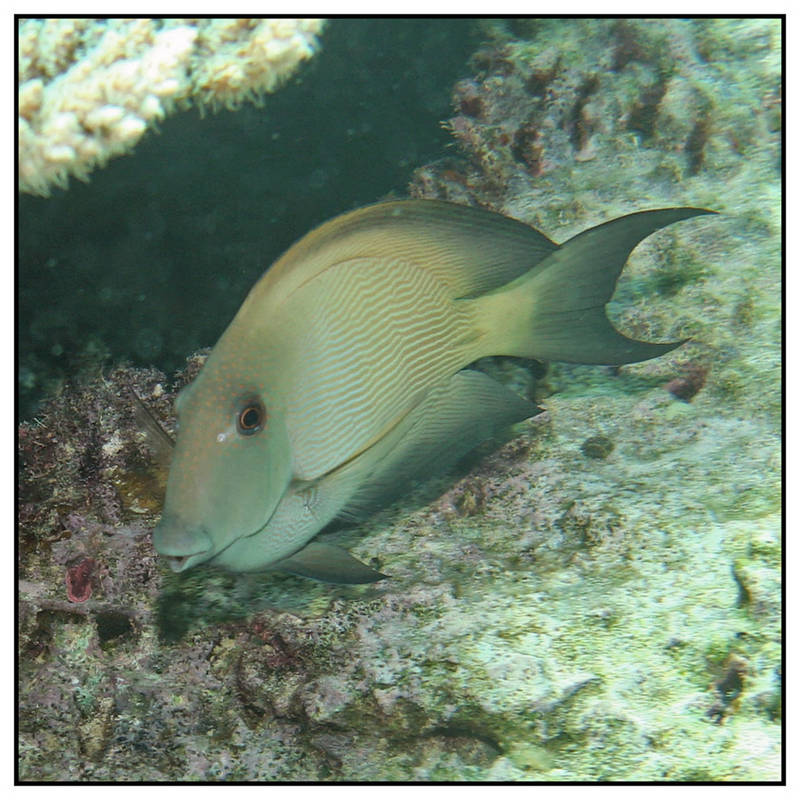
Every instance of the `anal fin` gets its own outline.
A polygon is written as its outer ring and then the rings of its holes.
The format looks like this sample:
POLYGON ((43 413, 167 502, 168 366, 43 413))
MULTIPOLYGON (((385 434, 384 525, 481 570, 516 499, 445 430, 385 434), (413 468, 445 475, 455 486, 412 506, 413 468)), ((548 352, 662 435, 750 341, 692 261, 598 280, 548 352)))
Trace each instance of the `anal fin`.
POLYGON ((541 411, 537 406, 501 385, 483 372, 466 369, 455 374, 445 383, 432 389, 423 401, 409 416, 401 439, 373 467, 372 471, 341 512, 340 516, 358 519, 387 504, 407 491, 413 483, 420 482, 445 471, 486 440, 503 438, 505 431, 513 424, 535 415, 541 411))

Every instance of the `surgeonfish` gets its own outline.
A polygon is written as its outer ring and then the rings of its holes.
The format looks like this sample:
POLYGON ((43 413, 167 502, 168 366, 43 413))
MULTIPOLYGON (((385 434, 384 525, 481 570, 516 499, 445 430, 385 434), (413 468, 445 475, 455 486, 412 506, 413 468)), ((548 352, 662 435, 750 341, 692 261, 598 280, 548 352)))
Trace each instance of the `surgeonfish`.
POLYGON ((670 208, 633 213, 588 229, 559 245, 528 225, 489 211, 431 200, 401 200, 372 205, 329 220, 294 244, 258 281, 209 356, 198 377, 179 394, 175 404, 178 428, 162 517, 154 532, 154 546, 177 572, 207 561, 237 571, 279 569, 330 582, 363 583, 386 577, 342 550, 313 539, 333 518, 356 517, 383 504, 411 480, 426 478, 540 409, 469 365, 485 356, 500 355, 591 364, 620 365, 658 357, 683 343, 645 343, 620 334, 604 313, 630 252, 641 240, 662 227, 709 211, 698 208, 670 208))

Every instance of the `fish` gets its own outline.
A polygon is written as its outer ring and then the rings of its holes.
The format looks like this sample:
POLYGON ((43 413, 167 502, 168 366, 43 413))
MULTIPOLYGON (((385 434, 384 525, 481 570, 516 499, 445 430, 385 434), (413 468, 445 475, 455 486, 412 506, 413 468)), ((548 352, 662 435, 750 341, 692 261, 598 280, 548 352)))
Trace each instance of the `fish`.
POLYGON ((155 548, 177 573, 206 562, 237 572, 279 570, 333 583, 369 583, 387 577, 344 550, 315 538, 333 519, 360 519, 418 482, 446 469, 483 443, 502 440, 505 431, 543 410, 474 367, 487 355, 617 366, 659 357, 685 342, 652 343, 629 338, 613 327, 605 312, 628 257, 639 242, 662 227, 713 211, 692 206, 638 211, 585 230, 559 245, 531 226, 493 211, 435 200, 408 199, 382 202, 346 213, 320 225, 289 248, 255 284, 195 379, 176 398, 177 431, 161 518, 152 535, 155 548))

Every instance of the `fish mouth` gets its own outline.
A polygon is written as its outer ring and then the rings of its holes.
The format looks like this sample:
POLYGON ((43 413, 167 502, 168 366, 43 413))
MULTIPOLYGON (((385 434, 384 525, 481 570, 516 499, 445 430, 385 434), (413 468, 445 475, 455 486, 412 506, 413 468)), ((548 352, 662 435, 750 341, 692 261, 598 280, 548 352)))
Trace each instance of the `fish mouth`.
POLYGON ((157 552, 165 558, 170 569, 177 574, 206 561, 212 563, 223 552, 236 543, 261 533, 269 524, 277 509, 277 504, 263 524, 253 532, 239 537, 218 550, 215 547, 210 531, 204 526, 193 527, 183 522, 181 518, 173 515, 163 516, 153 532, 153 543, 157 552))
POLYGON ((193 565, 206 560, 213 554, 213 541, 207 529, 203 526, 193 527, 185 524, 179 518, 165 515, 153 531, 153 543, 157 552, 165 557, 171 569, 175 572, 181 572, 193 565))
POLYGON ((165 556, 167 563, 171 570, 176 573, 183 571, 187 566, 188 562, 193 556, 165 556))

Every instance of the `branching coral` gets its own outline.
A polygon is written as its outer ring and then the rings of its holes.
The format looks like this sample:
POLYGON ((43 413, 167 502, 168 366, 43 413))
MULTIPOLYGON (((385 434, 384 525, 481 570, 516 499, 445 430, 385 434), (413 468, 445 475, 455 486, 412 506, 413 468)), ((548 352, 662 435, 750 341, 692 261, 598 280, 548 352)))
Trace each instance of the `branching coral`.
POLYGON ((204 106, 234 108, 246 99, 259 101, 264 92, 273 92, 303 61, 313 55, 323 23, 320 19, 129 20, 29 19, 19 21, 19 190, 47 197, 53 185, 65 187, 70 174, 85 180, 91 170, 115 156, 130 151, 148 129, 178 106, 196 102, 204 106))

